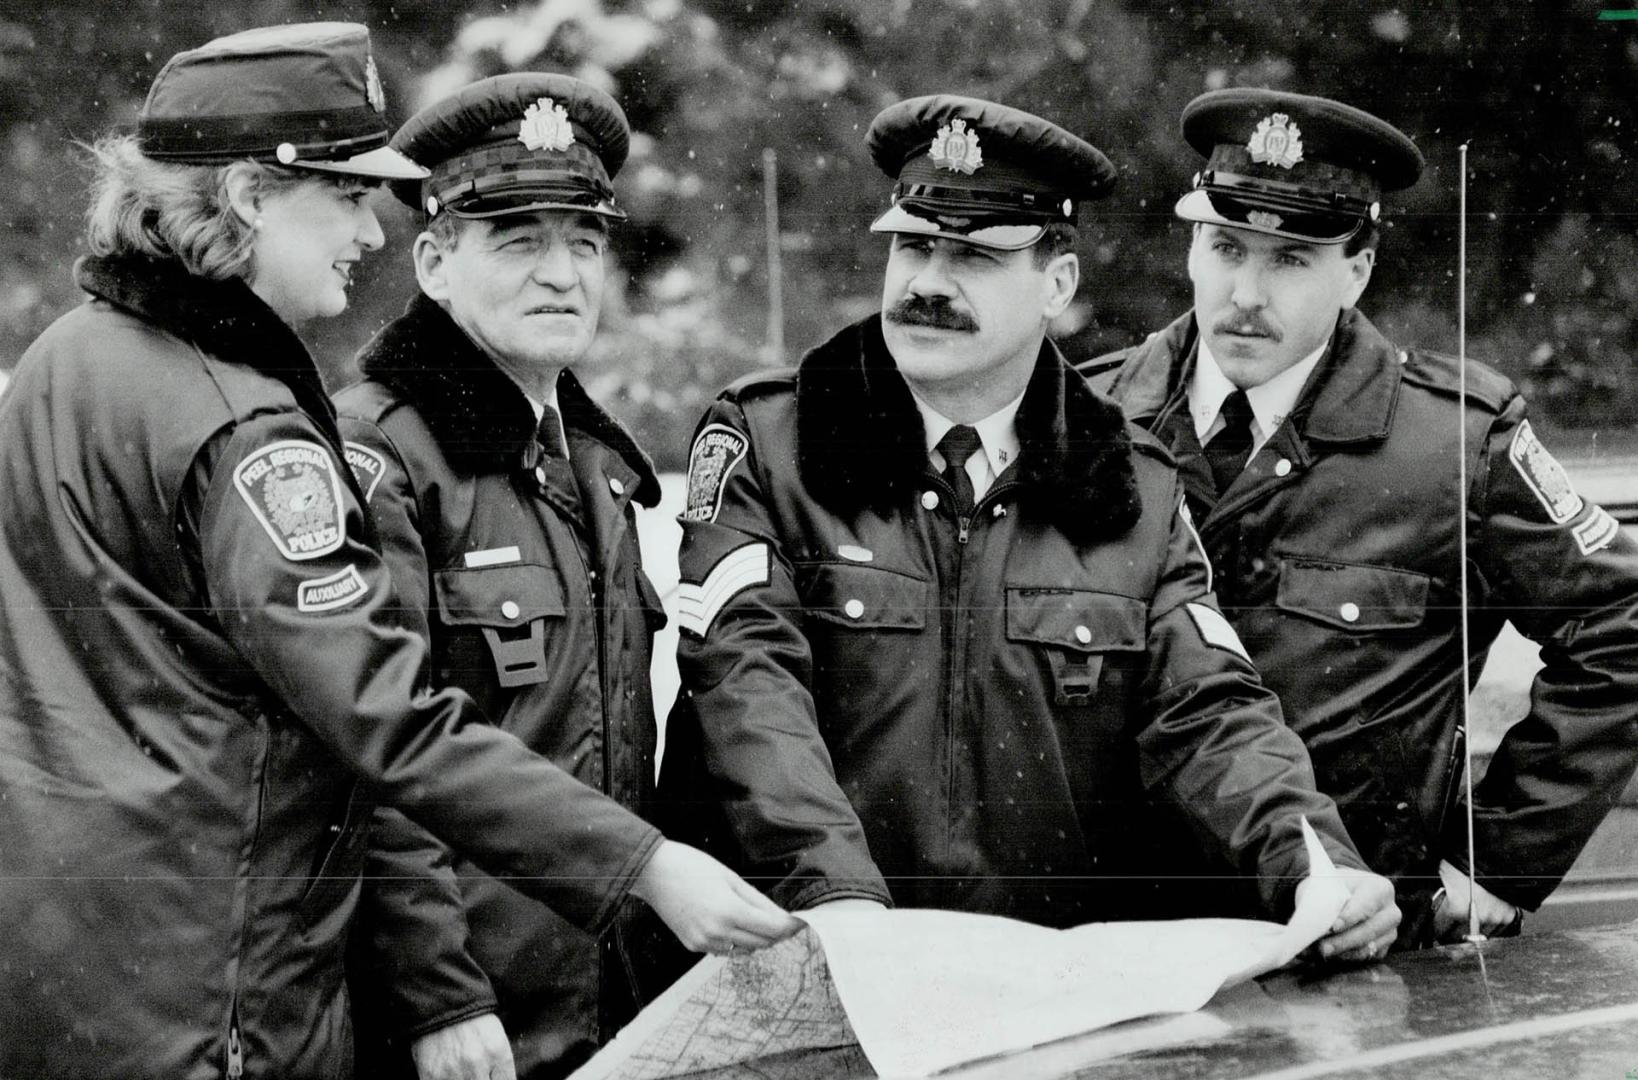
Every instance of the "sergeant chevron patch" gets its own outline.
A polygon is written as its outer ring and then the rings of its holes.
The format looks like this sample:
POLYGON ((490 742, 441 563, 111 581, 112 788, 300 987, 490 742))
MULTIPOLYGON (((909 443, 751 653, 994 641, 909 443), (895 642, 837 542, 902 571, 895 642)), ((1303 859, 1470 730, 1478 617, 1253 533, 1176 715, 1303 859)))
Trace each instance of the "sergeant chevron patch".
POLYGON ((1620 527, 1616 520, 1600 506, 1594 505, 1590 515, 1582 522, 1571 530, 1578 547, 1584 556, 1589 555, 1611 544, 1619 533, 1620 527))
POLYGON ((752 542, 735 549, 723 557, 707 574, 703 582, 696 584, 685 581, 678 584, 678 625, 703 639, 723 607, 734 597, 748 588, 769 583, 769 550, 768 544, 752 542))
POLYGON ((1205 642, 1209 645, 1238 655, 1249 662, 1250 658, 1233 627, 1219 611, 1207 605, 1192 602, 1184 604, 1205 642))

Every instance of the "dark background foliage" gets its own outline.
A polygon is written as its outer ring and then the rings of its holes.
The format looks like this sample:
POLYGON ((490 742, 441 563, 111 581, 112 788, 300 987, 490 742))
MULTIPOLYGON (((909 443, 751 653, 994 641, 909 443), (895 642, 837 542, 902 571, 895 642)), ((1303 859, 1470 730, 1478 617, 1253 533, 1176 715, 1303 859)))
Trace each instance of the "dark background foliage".
MULTIPOLYGON (((1120 167, 1121 185, 1083 229, 1084 290, 1056 334, 1074 358, 1136 341, 1187 308, 1186 232, 1169 211, 1200 163, 1176 133, 1180 108, 1203 89, 1260 85, 1336 96, 1391 119, 1418 140, 1430 167, 1416 188, 1389 199, 1378 271, 1362 306, 1382 327, 1410 342, 1453 351, 1457 341, 1457 145, 1469 143, 1468 352, 1521 380, 1541 416, 1571 442, 1618 437, 1638 408, 1638 241, 1632 209, 1638 92, 1638 22, 1598 17, 1626 0, 1565 0, 1506 6, 1446 2, 1318 4, 1308 0, 1241 0, 1165 5, 1116 0, 578 0, 455 5, 443 0, 244 0, 0 4, 0 367, 9 367, 43 326, 78 300, 68 269, 80 252, 86 173, 76 143, 133 120, 152 76, 170 54, 224 32, 299 18, 355 19, 370 25, 389 92, 391 120, 475 77, 528 66, 570 71, 604 85, 623 103, 637 133, 632 159, 615 184, 633 217, 616 239, 614 282, 590 382, 668 466, 678 466, 702 404, 726 381, 760 364, 789 361, 877 303, 884 242, 864 231, 890 187, 864 154, 862 135, 876 111, 903 96, 945 90, 995 98, 1051 117, 1102 147, 1120 167), (783 291, 783 357, 770 334, 763 150, 776 156, 783 291)), ((348 314, 314 329, 312 343, 333 382, 350 378, 352 352, 402 305, 413 285, 405 253, 420 221, 385 195, 378 197, 390 248, 365 267, 348 314)))

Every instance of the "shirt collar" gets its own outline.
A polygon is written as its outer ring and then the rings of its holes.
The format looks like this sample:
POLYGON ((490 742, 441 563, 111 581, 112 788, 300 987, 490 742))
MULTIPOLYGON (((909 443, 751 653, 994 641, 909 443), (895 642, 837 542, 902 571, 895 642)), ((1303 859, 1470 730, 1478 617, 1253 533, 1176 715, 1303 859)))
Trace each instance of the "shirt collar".
MULTIPOLYGON (((1016 429, 1016 415, 1024 395, 1022 391, 1018 396, 990 415, 969 425, 977 431, 985 457, 993 474, 998 477, 1019 455, 1019 442, 1016 429)), ((923 421, 927 450, 930 455, 947 432, 956 425, 921 398, 912 387, 911 393, 923 421)))
MULTIPOLYGON (((1246 393, 1258 430, 1256 434, 1258 444, 1269 439, 1295 407, 1309 377, 1328 346, 1328 340, 1300 361, 1263 383, 1248 389, 1246 393)), ((1199 341, 1197 362, 1194 367, 1189 393, 1189 406, 1197 437, 1204 443, 1218 418, 1224 400, 1237 388, 1221 370, 1202 335, 1199 341)))

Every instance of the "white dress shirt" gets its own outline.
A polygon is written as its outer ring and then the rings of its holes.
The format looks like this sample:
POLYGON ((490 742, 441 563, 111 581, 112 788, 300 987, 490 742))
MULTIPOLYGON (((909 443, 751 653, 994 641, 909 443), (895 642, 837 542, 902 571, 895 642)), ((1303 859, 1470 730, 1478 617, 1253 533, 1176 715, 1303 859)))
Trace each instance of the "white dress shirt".
MULTIPOLYGON (((975 502, 979 500, 1009 464, 1016 460, 1020 448, 1014 419, 1023 397, 1022 393, 994 413, 969 425, 975 429, 980 439, 982 452, 973 454, 964 465, 972 482, 975 502)), ((912 390, 912 394, 923 421, 929 458, 936 472, 942 472, 947 464, 934 447, 955 424, 927 403, 912 390)))
MULTIPOLYGON (((1309 376, 1326 350, 1327 342, 1300 361, 1267 381, 1245 391, 1253 413, 1252 434, 1252 457, 1256 454, 1295 407, 1309 376)), ((1206 342, 1202 336, 1188 394, 1190 411, 1197 436, 1203 447, 1225 426, 1220 413, 1222 404, 1237 388, 1220 369, 1206 342)))

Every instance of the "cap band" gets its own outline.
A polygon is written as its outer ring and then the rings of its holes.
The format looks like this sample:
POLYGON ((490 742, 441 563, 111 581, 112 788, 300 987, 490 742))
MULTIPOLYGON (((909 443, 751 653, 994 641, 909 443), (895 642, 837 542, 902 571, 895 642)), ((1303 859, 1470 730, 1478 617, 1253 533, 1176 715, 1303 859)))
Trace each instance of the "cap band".
POLYGON ((382 115, 367 105, 357 107, 297 112, 227 116, 181 117, 145 117, 139 120, 137 130, 144 154, 155 159, 207 163, 257 157, 273 157, 275 148, 282 143, 291 143, 308 158, 346 157, 387 144, 388 134, 382 115))
POLYGON ((467 199, 511 192, 542 191, 553 187, 567 193, 584 193, 594 202, 612 199, 613 191, 600 157, 579 142, 548 157, 523 145, 514 134, 509 141, 481 147, 438 163, 423 185, 423 196, 435 196, 440 206, 449 207, 467 199))
POLYGON ((1076 201, 1063 192, 1025 192, 976 188, 956 188, 926 183, 906 183, 901 181, 893 188, 893 199, 911 208, 930 213, 970 211, 987 215, 1001 214, 1022 220, 1049 221, 1073 221, 1079 208, 1076 201))
POLYGON ((1201 174, 1199 186, 1212 192, 1279 206, 1296 211, 1360 217, 1368 217, 1374 201, 1338 191, 1331 191, 1216 170, 1209 170, 1201 174))

